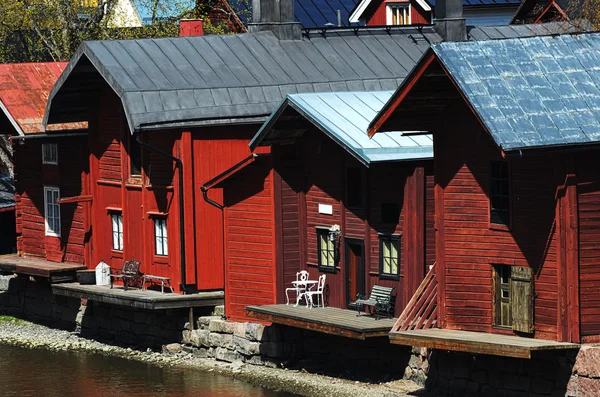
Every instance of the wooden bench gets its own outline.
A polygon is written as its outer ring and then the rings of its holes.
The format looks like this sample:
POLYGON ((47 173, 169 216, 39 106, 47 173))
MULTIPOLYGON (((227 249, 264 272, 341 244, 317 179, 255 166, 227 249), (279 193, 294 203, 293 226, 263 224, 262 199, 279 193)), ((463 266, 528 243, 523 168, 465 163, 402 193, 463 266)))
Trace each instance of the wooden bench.
POLYGON ((140 262, 133 260, 129 260, 124 262, 122 269, 116 273, 110 274, 110 288, 113 289, 113 284, 115 279, 122 279, 124 286, 124 290, 128 290, 128 286, 133 286, 140 287, 140 278, 142 275, 139 270, 140 266, 140 262))
POLYGON ((161 284, 161 293, 164 293, 164 288, 165 286, 169 287, 172 293, 174 293, 174 291, 170 282, 170 278, 169 277, 165 277, 152 275, 144 275, 143 277, 142 284, 142 288, 143 290, 147 289, 145 287, 146 281, 155 282, 160 282, 161 284))
POLYGON ((366 306, 370 306, 374 308, 376 319, 379 319, 382 314, 384 314, 389 317, 393 317, 392 313, 393 303, 393 292, 396 287, 386 287, 374 285, 369 295, 368 299, 366 299, 360 294, 357 295, 357 299, 355 303, 358 313, 360 317, 362 309, 366 309, 366 306))

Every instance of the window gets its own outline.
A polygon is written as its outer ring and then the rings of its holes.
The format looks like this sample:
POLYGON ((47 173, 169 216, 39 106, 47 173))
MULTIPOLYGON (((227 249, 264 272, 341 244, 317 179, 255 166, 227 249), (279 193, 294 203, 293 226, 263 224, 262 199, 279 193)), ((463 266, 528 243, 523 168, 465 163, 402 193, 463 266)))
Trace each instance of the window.
POLYGON ((362 174, 360 169, 354 168, 346 168, 346 206, 349 208, 360 208, 362 205, 362 174))
POLYGON ((387 8, 387 25, 411 25, 411 18, 410 3, 388 3, 387 8))
POLYGON ((506 265, 493 265, 494 283, 494 325, 498 327, 510 328, 514 331, 521 332, 530 333, 534 331, 533 316, 533 272, 531 268, 506 265))
POLYGON ((130 135, 129 144, 130 170, 130 176, 135 177, 140 177, 141 175, 142 161, 142 157, 141 144, 137 141, 135 133, 130 135))
POLYGON ((396 224, 399 222, 400 214, 400 206, 396 203, 381 203, 381 219, 383 223, 391 223, 396 224))
POLYGON ((168 254, 167 224, 165 218, 154 218, 155 240, 155 254, 161 256, 167 256, 168 254))
POLYGON ((60 236, 61 229, 60 224, 60 207, 57 201, 60 197, 59 189, 56 187, 44 187, 44 201, 45 215, 44 213, 45 221, 45 234, 48 236, 60 236))
POLYGON ((400 275, 400 236, 391 236, 380 236, 380 278, 388 278, 397 279, 400 275))
POLYGON ((55 143, 49 143, 47 144, 42 144, 42 163, 45 164, 50 164, 57 165, 58 163, 57 144, 55 143))
POLYGON ((112 246, 113 250, 119 251, 123 251, 123 237, 122 214, 116 212, 111 214, 112 228, 112 239, 113 243, 112 246))
POLYGON ((331 271, 335 270, 335 247, 334 242, 330 238, 329 229, 317 229, 318 251, 318 265, 321 270, 326 271, 331 271))
POLYGON ((509 166, 507 161, 494 161, 490 163, 490 223, 510 226, 510 194, 509 171, 509 166))
POLYGON ((511 266, 499 265, 496 268, 496 320, 495 325, 503 327, 512 327, 511 302, 510 288, 511 270, 511 266))

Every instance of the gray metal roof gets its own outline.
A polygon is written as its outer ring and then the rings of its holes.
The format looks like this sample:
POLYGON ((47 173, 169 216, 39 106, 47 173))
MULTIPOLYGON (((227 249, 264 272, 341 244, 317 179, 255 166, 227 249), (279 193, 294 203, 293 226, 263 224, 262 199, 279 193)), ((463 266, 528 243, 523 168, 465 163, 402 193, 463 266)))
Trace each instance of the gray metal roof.
MULTIPOLYGON (((89 109, 97 98, 99 87, 106 81, 121 99, 130 130, 135 131, 151 129, 218 124, 262 123, 288 93, 391 90, 397 88, 431 43, 439 42, 440 38, 431 26, 421 27, 404 27, 320 30, 305 32, 302 40, 281 41, 271 32, 195 37, 129 40, 95 41, 82 43, 51 92, 44 117, 44 125, 71 122, 88 121, 89 109)), ((499 28, 492 34, 489 28, 471 29, 471 38, 495 36, 504 31, 499 28)), ((520 26, 504 33, 528 36, 536 34, 537 29, 520 26)))
POLYGON ((591 143, 600 142, 600 33, 540 37, 491 41, 437 44, 431 47, 497 143, 503 150, 510 151, 528 148, 591 143))
POLYGON ((536 36, 551 35, 570 33, 575 33, 584 30, 590 31, 591 27, 589 24, 574 24, 570 22, 564 22, 559 21, 546 23, 513 25, 493 26, 476 26, 467 28, 469 40, 474 41, 514 38, 520 38, 536 36))
POLYGON ((403 136, 401 132, 389 132, 377 134, 370 140, 367 134, 367 128, 370 122, 391 96, 393 91, 362 92, 344 92, 297 94, 287 95, 279 107, 275 110, 250 143, 250 147, 267 146, 276 141, 299 138, 306 131, 294 122, 290 122, 290 110, 294 111, 294 116, 301 116, 341 146, 365 165, 376 162, 427 159, 433 158, 433 144, 431 135, 403 136))
POLYGON ((96 41, 82 43, 51 93, 44 122, 52 124, 70 120, 87 121, 87 103, 96 95, 94 90, 104 78, 122 100, 131 131, 189 124, 196 125, 253 121, 259 116, 264 120, 287 94, 302 92, 315 92, 395 89, 419 59, 431 42, 438 42, 440 38, 431 27, 420 28, 408 27, 395 29, 364 30, 356 34, 349 30, 340 32, 332 31, 324 35, 316 33, 297 41, 280 41, 272 32, 162 39, 96 41))

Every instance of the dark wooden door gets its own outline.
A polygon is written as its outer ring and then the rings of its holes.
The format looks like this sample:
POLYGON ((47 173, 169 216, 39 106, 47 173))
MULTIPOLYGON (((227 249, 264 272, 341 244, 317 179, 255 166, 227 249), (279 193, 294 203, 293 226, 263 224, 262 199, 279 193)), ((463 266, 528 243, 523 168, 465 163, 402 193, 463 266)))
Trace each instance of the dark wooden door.
POLYGON ((346 297, 347 305, 349 305, 356 300, 357 294, 365 294, 365 272, 364 249, 364 243, 362 240, 354 239, 346 239, 345 247, 346 269, 347 282, 346 297))

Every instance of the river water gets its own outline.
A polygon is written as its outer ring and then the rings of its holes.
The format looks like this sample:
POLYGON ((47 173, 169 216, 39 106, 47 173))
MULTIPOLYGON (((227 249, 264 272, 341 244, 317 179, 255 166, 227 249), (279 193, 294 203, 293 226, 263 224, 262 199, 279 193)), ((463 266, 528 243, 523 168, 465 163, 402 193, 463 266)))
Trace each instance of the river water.
POLYGON ((174 397, 183 396, 224 397, 292 397, 290 394, 271 391, 218 375, 187 368, 164 368, 146 363, 99 355, 73 352, 54 352, 38 349, 29 349, 4 345, 0 344, 0 396, 5 397, 13 396, 66 397, 142 396, 147 397, 165 396, 174 397))

